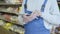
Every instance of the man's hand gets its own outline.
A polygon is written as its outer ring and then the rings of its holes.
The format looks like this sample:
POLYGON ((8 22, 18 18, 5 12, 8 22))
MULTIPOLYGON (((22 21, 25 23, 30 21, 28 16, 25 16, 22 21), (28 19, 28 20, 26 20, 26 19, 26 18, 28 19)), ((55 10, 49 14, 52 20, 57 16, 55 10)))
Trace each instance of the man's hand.
POLYGON ((41 16, 41 11, 39 10, 35 10, 32 14, 36 16, 41 16))
POLYGON ((24 22, 26 22, 26 23, 30 21, 31 21, 37 17, 35 16, 40 16, 41 14, 41 12, 37 10, 35 10, 35 12, 34 10, 30 16, 28 16, 24 15, 23 18, 24 22))

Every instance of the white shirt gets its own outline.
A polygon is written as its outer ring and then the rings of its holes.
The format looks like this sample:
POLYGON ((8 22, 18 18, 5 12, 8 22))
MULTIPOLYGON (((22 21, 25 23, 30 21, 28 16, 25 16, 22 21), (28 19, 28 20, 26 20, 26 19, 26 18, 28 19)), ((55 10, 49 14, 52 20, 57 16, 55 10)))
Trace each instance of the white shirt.
MULTIPOLYGON (((52 25, 53 24, 60 24, 60 16, 59 9, 57 4, 57 0, 48 0, 46 5, 45 8, 44 12, 42 12, 42 16, 40 17, 43 17, 44 21, 44 24, 47 29, 51 29, 52 25), (48 24, 51 23, 52 23, 52 24, 48 24)), ((27 5, 27 10, 32 11, 37 10, 41 10, 41 7, 44 2, 44 0, 28 0, 27 5)), ((24 12, 24 8, 23 6, 22 12, 24 12)), ((25 0, 24 1, 25 3, 25 0)), ((24 6, 24 3, 23 4, 24 6)))
POLYGON ((48 0, 47 4, 46 4, 46 7, 44 11, 44 13, 42 13, 42 16, 44 18, 44 20, 46 20, 46 21, 44 21, 44 23, 46 28, 51 29, 51 28, 54 25, 48 24, 48 23, 52 23, 52 24, 60 24, 60 13, 59 13, 59 9, 57 4, 57 0, 48 0), (47 22, 48 21, 48 22, 47 22))

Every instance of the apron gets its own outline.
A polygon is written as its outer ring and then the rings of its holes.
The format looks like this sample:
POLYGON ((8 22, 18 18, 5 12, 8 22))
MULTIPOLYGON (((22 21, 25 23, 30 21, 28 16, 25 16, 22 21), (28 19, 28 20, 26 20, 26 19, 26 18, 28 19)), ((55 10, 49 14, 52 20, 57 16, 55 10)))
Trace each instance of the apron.
MULTIPOLYGON (((42 17, 37 16, 38 17, 27 23, 27 24, 24 25, 24 28, 25 28, 25 34, 50 34, 50 31, 48 29, 45 28, 45 26, 44 26, 44 22, 42 17), (38 18, 38 19, 37 19, 38 18)), ((43 5, 42 5, 41 10, 42 12, 44 12, 44 9, 47 2, 47 0, 44 1, 43 5)), ((32 12, 27 10, 27 6, 25 5, 25 13, 28 13, 31 14, 32 12)), ((27 4, 27 0, 26 0, 26 3, 25 4, 27 4)))

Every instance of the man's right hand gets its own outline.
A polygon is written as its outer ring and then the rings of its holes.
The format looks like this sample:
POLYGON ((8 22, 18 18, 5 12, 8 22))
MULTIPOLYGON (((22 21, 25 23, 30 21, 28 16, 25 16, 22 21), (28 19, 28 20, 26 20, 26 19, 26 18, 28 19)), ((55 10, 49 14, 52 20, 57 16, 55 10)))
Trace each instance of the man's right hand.
POLYGON ((30 21, 31 21, 36 18, 36 17, 41 15, 41 12, 37 10, 36 10, 33 12, 32 13, 30 16, 26 16, 26 14, 24 15, 23 16, 24 23, 25 21, 26 23, 30 21))

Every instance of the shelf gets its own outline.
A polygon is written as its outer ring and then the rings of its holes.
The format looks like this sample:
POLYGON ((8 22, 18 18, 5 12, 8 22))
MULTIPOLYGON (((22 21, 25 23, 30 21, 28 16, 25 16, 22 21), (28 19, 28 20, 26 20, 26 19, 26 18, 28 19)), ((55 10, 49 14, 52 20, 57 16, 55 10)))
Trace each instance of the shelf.
POLYGON ((60 6, 60 0, 57 0, 57 1, 60 6))
MULTIPOLYGON (((0 3, 0 7, 6 7, 4 8, 11 7, 17 7, 19 10, 19 6, 20 8, 22 4, 21 3, 19 4, 10 4, 4 3, 0 3)), ((20 13, 12 11, 8 11, 4 9, 0 9, 0 13, 5 13, 13 15, 18 15, 20 13)))
POLYGON ((60 2, 57 3, 60 5, 60 2))
POLYGON ((18 21, 7 20, 4 16, 0 15, 0 19, 5 21, 10 22, 16 23, 18 21))
POLYGON ((16 34, 16 33, 5 29, 4 27, 0 26, 0 34, 16 34))
POLYGON ((10 4, 4 3, 0 3, 0 6, 17 6, 18 7, 22 5, 21 3, 17 4, 10 4))
POLYGON ((19 15, 14 13, 4 12, 0 11, 1 15, 6 14, 8 14, 13 16, 17 16, 19 15))
POLYGON ((22 25, 15 23, 10 22, 12 21, 7 21, 3 19, 0 19, 1 20, 6 21, 4 22, 10 23, 19 27, 25 28, 24 27, 24 25, 22 25))
POLYGON ((20 27, 24 28, 24 26, 19 24, 18 22, 14 21, 9 21, 5 19, 1 14, 0 16, 0 20, 2 20, 6 22, 11 23, 20 27))
POLYGON ((17 15, 17 17, 19 13, 17 11, 11 10, 10 11, 6 9, 0 9, 0 13, 6 14, 17 15))
POLYGON ((8 21, 3 19, 0 19, 6 22, 11 23, 14 25, 16 25, 16 26, 24 28, 24 25, 21 25, 14 22, 12 23, 12 21, 8 21))

